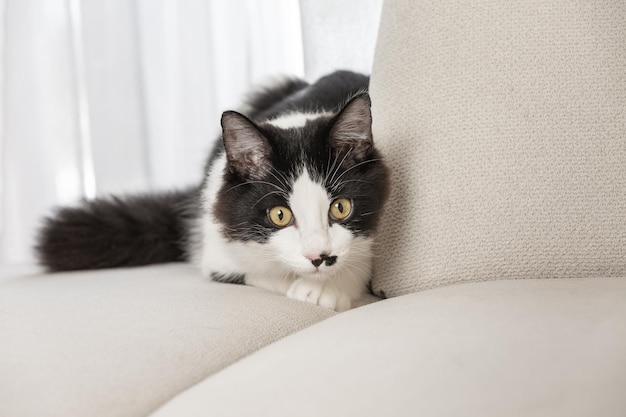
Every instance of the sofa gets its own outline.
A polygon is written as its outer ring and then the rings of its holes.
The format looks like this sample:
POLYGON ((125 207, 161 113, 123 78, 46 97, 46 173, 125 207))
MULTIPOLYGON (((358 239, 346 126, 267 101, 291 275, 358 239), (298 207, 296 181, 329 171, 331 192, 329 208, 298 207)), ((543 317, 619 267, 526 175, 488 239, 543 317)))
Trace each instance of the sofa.
POLYGON ((392 170, 392 190, 379 231, 371 295, 365 296, 354 310, 339 313, 256 288, 205 281, 191 264, 171 264, 125 269, 45 274, 36 265, 0 269, 0 417, 60 416, 347 416, 626 416, 626 42, 626 3, 572 0, 514 2, 475 0, 469 2, 393 0, 384 2, 370 87, 375 139, 392 170))

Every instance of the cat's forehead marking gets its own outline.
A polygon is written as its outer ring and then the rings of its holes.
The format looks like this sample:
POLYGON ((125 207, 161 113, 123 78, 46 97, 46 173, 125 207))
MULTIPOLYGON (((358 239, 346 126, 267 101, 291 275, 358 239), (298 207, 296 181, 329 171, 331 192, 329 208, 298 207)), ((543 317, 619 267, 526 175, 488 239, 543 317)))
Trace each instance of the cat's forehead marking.
POLYGON ((265 122, 281 129, 298 128, 304 127, 308 121, 315 120, 324 117, 331 117, 333 114, 329 112, 307 113, 303 112, 292 112, 271 120, 268 120, 265 122))
POLYGON ((327 223, 327 217, 328 207, 330 203, 328 193, 321 182, 316 182, 305 167, 300 175, 296 177, 289 198, 289 203, 295 215, 299 227, 303 229, 313 229, 320 228, 327 223))

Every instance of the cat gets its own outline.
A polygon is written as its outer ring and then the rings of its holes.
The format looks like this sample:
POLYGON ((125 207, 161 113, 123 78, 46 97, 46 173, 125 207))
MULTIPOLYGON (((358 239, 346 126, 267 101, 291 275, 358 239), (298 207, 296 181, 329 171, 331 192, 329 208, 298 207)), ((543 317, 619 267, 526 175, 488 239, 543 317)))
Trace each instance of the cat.
POLYGON ((105 268, 189 260, 201 269, 203 275, 215 281, 256 286, 338 311, 350 309, 356 300, 367 292, 373 263, 373 240, 389 190, 389 171, 373 142, 371 104, 368 92, 369 77, 348 71, 335 71, 312 84, 290 78, 255 93, 248 100, 246 110, 224 112, 221 119, 222 136, 209 157, 202 181, 196 186, 177 191, 120 197, 98 198, 75 207, 61 208, 44 220, 35 249, 39 262, 51 271, 105 268))

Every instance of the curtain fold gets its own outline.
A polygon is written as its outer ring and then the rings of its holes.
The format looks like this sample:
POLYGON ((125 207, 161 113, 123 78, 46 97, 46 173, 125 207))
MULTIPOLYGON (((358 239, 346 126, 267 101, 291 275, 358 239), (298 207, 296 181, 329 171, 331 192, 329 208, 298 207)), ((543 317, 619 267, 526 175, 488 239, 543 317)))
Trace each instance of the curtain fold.
POLYGON ((339 69, 349 69, 369 74, 371 70, 383 0, 300 0, 303 36, 305 72, 309 79, 315 79, 331 71, 339 69))
POLYGON ((80 158, 77 152, 79 144, 72 49, 68 3, 64 0, 4 0, 3 80, 4 86, 2 105, 3 115, 2 144, 2 223, 0 252, 2 261, 20 261, 28 258, 34 228, 44 209, 58 203, 69 203, 81 195, 81 177, 80 158))
POLYGON ((200 181, 205 158, 219 133, 220 112, 238 105, 246 91, 269 75, 282 74, 304 76, 299 6, 296 0, 275 0, 260 2, 245 0, 218 1, 214 0, 0 0, 2 64, 0 68, 1 115, 0 162, 0 264, 32 262, 31 246, 41 218, 55 206, 76 203, 79 199, 112 194, 176 188, 200 181))

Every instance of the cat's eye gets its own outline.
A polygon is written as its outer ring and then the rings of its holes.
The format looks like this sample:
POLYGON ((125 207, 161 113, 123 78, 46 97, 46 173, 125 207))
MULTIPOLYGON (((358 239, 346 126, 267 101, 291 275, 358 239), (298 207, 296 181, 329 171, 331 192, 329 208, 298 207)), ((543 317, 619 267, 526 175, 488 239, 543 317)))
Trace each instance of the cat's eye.
POLYGON ((352 212, 352 201, 348 199, 344 198, 338 198, 332 202, 329 211, 330 217, 334 220, 339 221, 344 220, 349 217, 352 212))
POLYGON ((285 227, 291 224, 293 217, 291 210, 286 207, 282 206, 277 206, 268 210, 268 217, 271 223, 277 227, 285 227))

